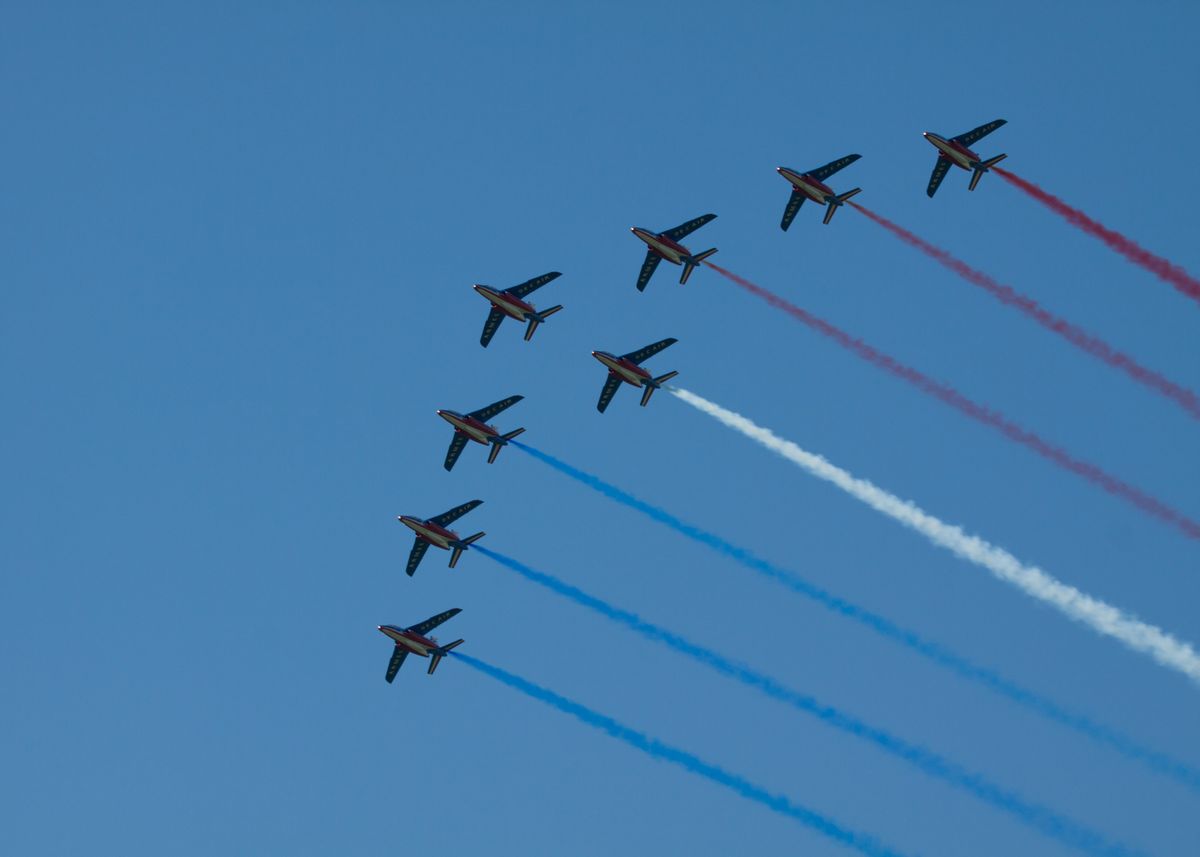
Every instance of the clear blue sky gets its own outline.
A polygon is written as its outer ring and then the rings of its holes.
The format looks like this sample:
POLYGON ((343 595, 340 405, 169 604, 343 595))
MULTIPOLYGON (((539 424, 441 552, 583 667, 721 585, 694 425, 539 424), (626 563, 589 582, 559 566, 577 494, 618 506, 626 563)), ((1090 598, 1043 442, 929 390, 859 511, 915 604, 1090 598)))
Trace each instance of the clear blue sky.
POLYGON ((442 630, 472 653, 649 732, 911 853, 1056 855, 1064 849, 956 790, 527 584, 476 552, 451 572, 433 551, 413 580, 402 573, 411 540, 396 514, 431 515, 480 497, 463 530, 486 529, 487 544, 711 646, 1152 854, 1189 854, 1200 839, 1198 795, 931 666, 508 449, 492 467, 474 445, 449 475, 440 466, 450 434, 435 408, 471 409, 516 392, 527 397, 498 422, 528 440, 1068 705, 1200 766, 1198 688, 1051 613, 664 395, 643 410, 626 388, 602 417, 594 406, 604 375, 589 350, 627 351, 667 335, 681 341, 650 364, 688 386, 1073 583, 1191 640, 1200 639, 1200 546, 862 362, 703 270, 682 289, 665 265, 643 295, 633 289, 643 250, 628 226, 668 227, 710 210, 720 215, 693 244, 721 248, 716 259, 1193 515, 1200 515, 1198 425, 1176 407, 1072 349, 846 209, 826 228, 808 205, 786 235, 777 227, 789 190, 774 167, 810 168, 852 151, 863 155, 834 185, 864 187, 860 200, 1195 389, 1200 388, 1200 308, 988 175, 973 195, 955 171, 932 202, 923 193, 935 154, 920 132, 956 134, 1001 115, 1010 121, 979 149, 1195 272, 1200 172, 1185 154, 1200 134, 1196 4, 1017 3, 976 5, 610 4, 586 14, 551 4, 373 4, 20 4, 9 8, 0 38, 3 186, 0 196, 0 353, 4 376, 1 615, 6 692, 0 710, 0 850, 13 854, 326 854, 398 849, 419 854, 847 854, 847 850, 708 782, 653 760, 451 661, 431 680, 411 661, 389 687, 381 623, 410 624, 451 606, 464 611, 442 630), (505 287, 552 269, 564 272, 535 302, 567 305, 527 344, 508 321, 485 352, 477 343, 487 307, 471 283, 505 287))

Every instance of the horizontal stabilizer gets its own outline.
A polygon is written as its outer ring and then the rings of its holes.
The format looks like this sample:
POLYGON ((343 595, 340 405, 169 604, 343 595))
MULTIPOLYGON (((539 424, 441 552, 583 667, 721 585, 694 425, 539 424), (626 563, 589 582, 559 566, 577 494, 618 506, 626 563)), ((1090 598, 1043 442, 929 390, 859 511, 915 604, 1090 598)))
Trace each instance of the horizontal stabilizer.
POLYGON ((563 309, 563 305, 559 305, 528 316, 529 323, 524 337, 525 341, 530 341, 535 331, 539 325, 545 321, 547 317, 563 309))
POLYGON ((464 642, 463 638, 442 646, 430 651, 431 659, 427 674, 432 675, 435 671, 442 658, 446 656, 450 651, 464 642))
POLYGON ((680 280, 680 285, 685 284, 690 276, 692 271, 706 259, 717 252, 717 248, 712 248, 699 254, 684 259, 684 268, 680 280))
POLYGON ((508 433, 497 436, 490 439, 491 445, 491 451, 489 452, 488 463, 493 463, 496 459, 502 446, 512 439, 524 432, 525 428, 519 428, 508 433))
POLYGON ((452 551, 449 563, 449 568, 454 568, 463 552, 470 545, 486 534, 482 531, 452 544, 452 551))
POLYGON ((671 371, 652 380, 646 383, 642 394, 641 405, 644 406, 648 403, 655 389, 657 389, 664 383, 679 374, 677 371, 671 371))
POLYGON ((976 187, 984 172, 985 172, 993 166, 1007 157, 1007 154, 1001 154, 985 161, 977 163, 973 165, 973 171, 968 190, 973 191, 976 187))
POLYGON ((847 200, 861 192, 861 188, 856 188, 839 195, 835 195, 827 204, 827 209, 823 219, 823 224, 828 224, 831 220, 838 207, 847 200))

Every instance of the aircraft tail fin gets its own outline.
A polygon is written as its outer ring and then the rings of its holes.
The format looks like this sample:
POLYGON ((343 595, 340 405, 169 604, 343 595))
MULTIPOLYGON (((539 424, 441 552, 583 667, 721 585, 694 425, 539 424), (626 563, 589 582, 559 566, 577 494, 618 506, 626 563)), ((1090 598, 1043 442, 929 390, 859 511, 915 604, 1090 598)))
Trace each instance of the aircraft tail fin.
POLYGON ((655 389, 657 389, 664 383, 677 375, 678 371, 672 371, 651 380, 652 381, 645 384, 641 400, 641 406, 645 406, 650 399, 655 389))
POLYGON ((486 534, 482 531, 458 541, 452 544, 452 551, 449 563, 449 568, 454 568, 464 550, 470 545, 486 534))
POLYGON ((543 323, 547 317, 563 309, 563 305, 558 305, 529 316, 529 323, 524 337, 525 341, 530 341, 539 324, 543 323))
POLYGON ((861 188, 855 188, 842 194, 836 195, 828 204, 823 220, 823 224, 828 224, 839 206, 852 197, 861 192, 861 188))
POLYGON ((510 432, 491 439, 492 447, 488 459, 488 464, 493 463, 496 459, 502 446, 512 439, 524 432, 525 428, 519 428, 510 432))
POLYGON ((455 641, 435 649, 430 650, 431 659, 427 674, 432 676, 440 662, 450 651, 464 642, 463 638, 455 641))
POLYGON ((993 166, 1007 157, 1005 153, 982 162, 973 163, 973 171, 968 190, 973 191, 984 173, 993 166))
POLYGON ((685 284, 689 278, 692 271, 702 263, 706 259, 717 252, 717 248, 712 248, 694 256, 684 257, 684 268, 680 280, 680 285, 685 284))

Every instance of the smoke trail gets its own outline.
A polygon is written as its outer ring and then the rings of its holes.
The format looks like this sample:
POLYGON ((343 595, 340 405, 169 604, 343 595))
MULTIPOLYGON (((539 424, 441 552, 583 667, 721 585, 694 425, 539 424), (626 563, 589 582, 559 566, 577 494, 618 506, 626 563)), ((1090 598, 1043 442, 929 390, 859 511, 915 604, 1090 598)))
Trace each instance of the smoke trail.
POLYGON ((1165 522, 1172 524, 1192 539, 1200 539, 1200 523, 1187 517, 1159 500, 1109 474, 1097 466, 1074 458, 1063 450, 1048 443, 1035 434, 1009 421, 1001 414, 976 403, 950 387, 913 369, 756 284, 706 260, 705 264, 746 290, 760 297, 860 357, 904 380, 981 423, 991 427, 1063 468, 1080 476, 1165 522))
POLYGON ((593 475, 572 466, 542 451, 515 440, 510 444, 586 486, 728 557, 828 609, 869 629, 967 680, 977 683, 1008 699, 1180 782, 1200 793, 1200 772, 1160 752, 1144 747, 1129 737, 1086 716, 1068 711, 1050 699, 1018 685, 988 668, 977 665, 935 642, 930 641, 884 617, 826 591, 788 570, 783 569, 709 532, 689 524, 593 475))
POLYGON ((746 418, 681 388, 668 388, 676 397, 727 426, 754 440, 815 476, 834 485, 861 502, 925 536, 928 540, 989 571, 998 579, 1012 585, 1099 633, 1116 639, 1135 651, 1149 655, 1157 662, 1200 682, 1200 655, 1192 647, 1158 628, 1130 617, 1121 610, 1089 596, 1065 584, 1038 568, 1025 565, 1007 552, 925 512, 914 504, 893 495, 864 479, 857 478, 818 455, 806 451, 746 418))
POLYGON ((1012 815, 1025 824, 1066 844, 1097 854, 1129 854, 1125 847, 1107 842, 1103 836, 1049 810, 1031 803, 925 748, 912 744, 821 702, 814 697, 789 688, 766 675, 660 627, 546 573, 535 570, 521 562, 476 544, 476 549, 528 580, 595 612, 655 642, 661 643, 725 676, 740 682, 844 732, 870 742, 880 749, 913 765, 926 774, 949 783, 1012 815))
POLYGON ((1102 241, 1112 249, 1170 284, 1182 293, 1200 302, 1200 282, 1182 268, 1146 250, 1130 239, 1106 227, 1034 184, 1002 168, 992 167, 993 171, 1030 196, 1039 201, 1071 223, 1102 241))
POLYGON ((731 773, 692 754, 660 741, 536 684, 469 655, 453 650, 451 656, 498 681, 575 718, 653 757, 676 765, 726 788, 777 813, 791 818, 831 839, 872 857, 903 857, 902 853, 890 848, 871 836, 855 832, 820 814, 779 795, 773 794, 741 777, 731 773))
POLYGON ((1015 307, 1042 326, 1059 335, 1075 346, 1127 374, 1136 381, 1173 400, 1187 411, 1192 417, 1200 419, 1200 398, 1192 391, 1171 381, 1159 373, 1141 365, 1132 358, 1078 327, 1052 314, 1033 300, 998 282, 988 275, 969 266, 946 251, 931 244, 895 223, 857 203, 849 200, 848 204, 910 245, 920 250, 969 282, 982 288, 1007 305, 1015 307))

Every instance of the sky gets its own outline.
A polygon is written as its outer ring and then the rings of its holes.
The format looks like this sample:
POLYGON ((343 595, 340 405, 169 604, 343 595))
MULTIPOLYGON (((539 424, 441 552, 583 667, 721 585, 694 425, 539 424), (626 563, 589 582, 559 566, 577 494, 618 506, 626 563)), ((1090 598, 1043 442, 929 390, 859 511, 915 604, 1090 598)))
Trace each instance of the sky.
POLYGON ((463 612, 437 632, 469 653, 909 854, 1054 855, 1069 849, 956 788, 526 581, 477 551, 448 571, 445 552, 430 551, 413 579, 402 572, 413 540, 396 515, 431 516, 475 497, 485 502, 458 524, 496 550, 722 653, 1147 854, 1186 854, 1200 837, 1199 794, 884 640, 510 448, 493 465, 472 445, 450 474, 441 469, 450 431, 435 409, 471 410, 515 393, 526 398, 495 421, 521 439, 1179 760, 1200 767, 1198 687, 1012 590, 665 394, 642 410, 629 387, 597 414, 604 369, 588 355, 679 338, 648 367, 871 481, 1190 642, 1200 639, 1200 547, 1185 536, 856 358, 705 269, 682 287, 664 264, 643 294, 633 288, 645 250, 628 227, 667 228, 709 211, 719 214, 688 245, 720 248, 715 260, 1189 514, 1200 517, 1200 446, 1193 417, 956 278, 847 207, 826 227, 808 204, 785 234, 777 226, 789 193, 775 166, 809 169, 852 151, 864 156, 831 182, 860 201, 1193 389, 1200 389, 1199 307, 992 175, 972 194, 955 170, 932 201, 923 193, 935 155, 920 132, 960 133, 999 116, 1009 121, 978 150, 1195 273, 1200 270, 1191 202, 1200 194, 1200 171, 1176 150, 1198 137, 1196 4, 1016 3, 946 9, 939 4, 485 4, 289 4, 19 4, 9 9, 0 37, 5 178, 0 200, 0 364, 3 370, 0 627, 7 692, 0 708, 0 851, 25 854, 361 853, 375 848, 451 854, 852 853, 842 845, 710 781, 638 751, 451 658, 431 679, 412 658, 390 686, 382 624, 409 625, 454 606, 463 612), (553 269, 564 273, 532 300, 565 306, 527 344, 509 320, 485 351, 477 343, 487 309, 472 283, 504 288, 553 269))

